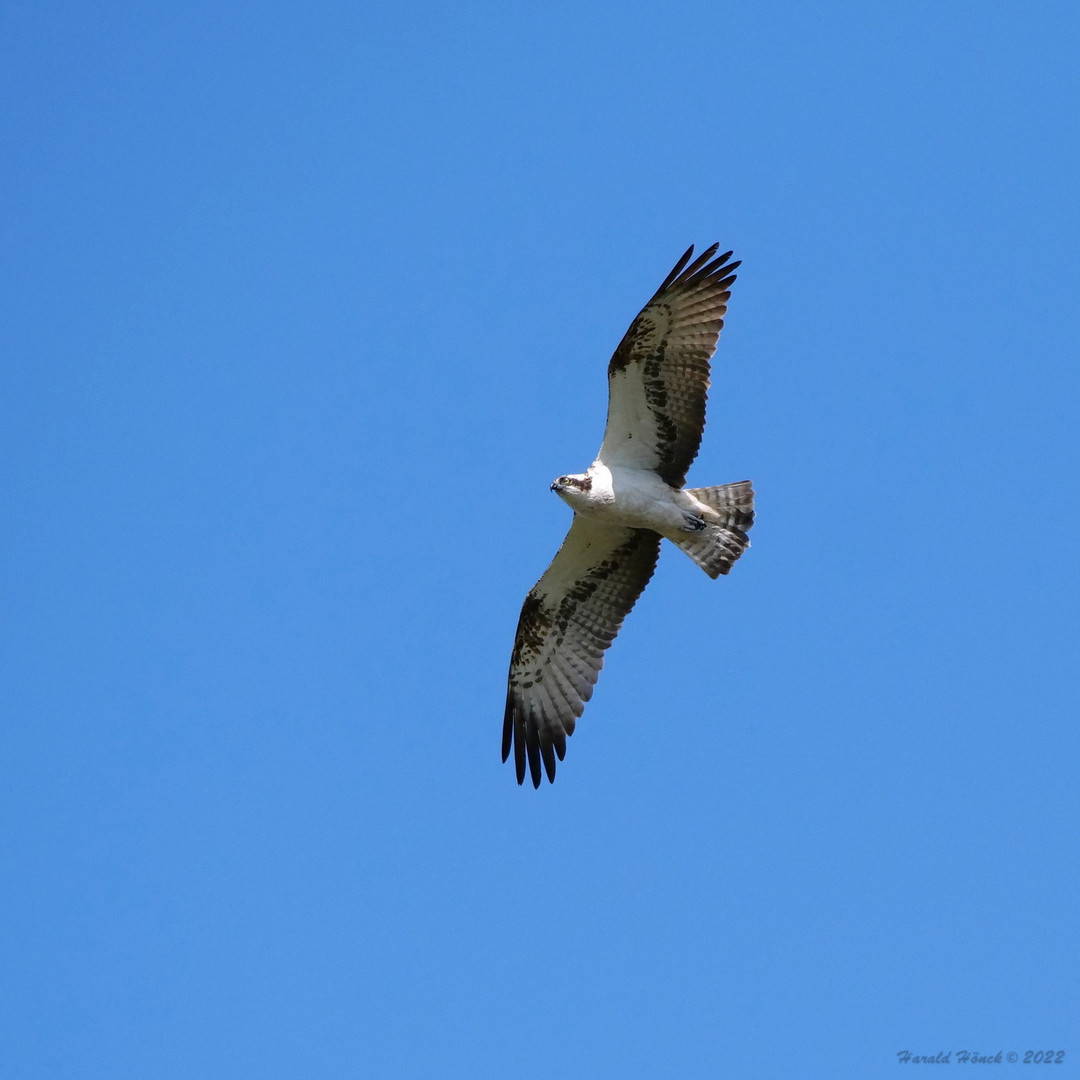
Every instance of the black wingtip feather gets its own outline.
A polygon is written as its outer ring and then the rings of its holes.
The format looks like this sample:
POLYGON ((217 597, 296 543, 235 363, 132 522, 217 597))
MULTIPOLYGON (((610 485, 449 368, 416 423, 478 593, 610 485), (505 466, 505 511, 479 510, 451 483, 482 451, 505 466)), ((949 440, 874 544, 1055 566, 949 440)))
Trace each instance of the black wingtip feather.
POLYGON ((514 722, 512 700, 509 692, 504 715, 504 723, 501 748, 502 762, 505 763, 509 756, 513 740, 513 720, 514 722))
POLYGON ((552 744, 548 742, 541 742, 539 747, 547 777, 550 783, 554 782, 556 770, 556 762, 555 753, 552 744))
POLYGON ((504 746, 506 738, 511 738, 513 743, 516 776, 518 785, 523 785, 525 776, 526 755, 525 724, 516 714, 512 701, 508 701, 509 735, 504 734, 504 746))
POLYGON ((557 762, 564 759, 566 750, 566 734, 561 732, 553 735, 550 740, 541 739, 539 730, 522 718, 514 702, 512 693, 509 692, 505 711, 501 753, 504 764, 513 750, 517 783, 523 786, 527 771, 535 788, 539 788, 544 775, 554 784, 557 762))
POLYGON ((683 254, 656 292, 654 299, 674 284, 685 285, 698 282, 717 275, 721 268, 726 274, 740 265, 738 261, 728 264, 727 260, 733 255, 732 249, 716 257, 719 243, 713 243, 691 262, 694 250, 693 245, 683 254))
POLYGON ((716 252, 718 245, 714 243, 690 263, 694 250, 693 245, 685 252, 669 273, 657 291, 657 296, 674 283, 690 279, 716 252))
POLYGON ((695 247, 692 244, 681 257, 667 276, 657 292, 662 291, 672 283, 677 278, 692 256, 695 247))
POLYGON ((732 264, 727 261, 734 252, 728 251, 713 260, 703 264, 697 263, 687 269, 679 280, 680 284, 695 284, 708 281, 717 277, 722 273, 726 274, 738 264, 738 262, 732 264))
MULTIPOLYGON (((719 243, 714 243, 704 251, 679 275, 679 279, 689 281, 703 270, 708 271, 706 264, 710 262, 719 247, 719 243)), ((717 264, 721 264, 732 252, 728 252, 718 260, 717 264)))
POLYGON ((539 788, 542 777, 539 739, 536 731, 529 731, 524 725, 521 734, 527 754, 530 773, 534 788, 539 788))

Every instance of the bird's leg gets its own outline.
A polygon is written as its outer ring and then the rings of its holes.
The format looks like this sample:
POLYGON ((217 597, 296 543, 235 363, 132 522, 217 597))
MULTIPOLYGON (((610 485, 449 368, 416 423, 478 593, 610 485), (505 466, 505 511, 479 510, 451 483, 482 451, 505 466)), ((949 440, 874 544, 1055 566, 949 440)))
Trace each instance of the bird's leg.
POLYGON ((684 511, 684 521, 683 530, 690 532, 695 532, 703 530, 706 526, 706 521, 702 518, 688 511, 684 511))

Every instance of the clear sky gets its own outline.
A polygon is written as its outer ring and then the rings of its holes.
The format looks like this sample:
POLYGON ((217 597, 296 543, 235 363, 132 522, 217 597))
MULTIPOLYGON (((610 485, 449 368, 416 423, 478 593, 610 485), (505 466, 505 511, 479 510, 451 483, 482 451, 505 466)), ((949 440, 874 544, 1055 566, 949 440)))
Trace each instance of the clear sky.
POLYGON ((712 3, 68 3, 8 4, 0 29, 3 346, 3 658, 0 1072, 4 1080, 355 1077, 889 1078, 917 1070, 897 1053, 1066 1051, 1055 1076, 1080 1075, 1077 366, 1080 9, 1074 2, 712 3), (691 484, 753 479, 759 495, 753 546, 728 578, 713 582, 672 548, 615 645, 554 786, 520 789, 498 757, 507 664, 519 607, 570 524, 550 479, 588 466, 601 440, 607 359, 631 319, 687 245, 717 241, 744 260, 716 361, 708 428, 691 484))

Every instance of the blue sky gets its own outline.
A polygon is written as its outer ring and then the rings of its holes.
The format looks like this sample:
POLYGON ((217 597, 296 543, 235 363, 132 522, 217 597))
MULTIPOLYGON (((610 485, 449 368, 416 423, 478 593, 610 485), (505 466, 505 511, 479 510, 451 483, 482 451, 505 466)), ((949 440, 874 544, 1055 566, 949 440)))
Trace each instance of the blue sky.
POLYGON ((10 4, 0 34, 5 365, 3 723, 0 1070, 5 1078, 378 1077, 882 1077, 906 1074, 897 1052, 1066 1050, 1063 1076, 1080 1063, 1077 717, 1077 75, 1080 17, 1068 3, 210 4, 10 4), (498 756, 507 663, 519 606, 570 524, 550 479, 586 467, 601 441, 607 360, 625 327, 687 245, 717 240, 744 260, 716 361, 708 427, 692 484, 754 479, 759 501, 752 550, 716 583, 671 549, 619 638, 553 787, 519 789, 498 756))

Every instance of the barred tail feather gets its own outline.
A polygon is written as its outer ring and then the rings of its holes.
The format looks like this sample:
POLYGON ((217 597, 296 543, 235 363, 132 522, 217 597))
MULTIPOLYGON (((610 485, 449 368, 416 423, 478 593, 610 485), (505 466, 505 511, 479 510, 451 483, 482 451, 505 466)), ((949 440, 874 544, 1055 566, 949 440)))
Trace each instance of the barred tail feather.
POLYGON ((669 537, 684 551, 712 578, 727 574, 735 562, 750 545, 747 533, 754 520, 754 493, 750 481, 743 481, 714 487, 686 489, 687 493, 694 497, 711 511, 706 517, 706 527, 698 532, 683 533, 669 537))
POLYGON ((744 529, 749 529, 754 517, 754 493, 751 481, 742 481, 723 485, 703 488, 686 488, 686 493, 694 497, 707 506, 722 514, 734 512, 741 519, 730 522, 744 529))

